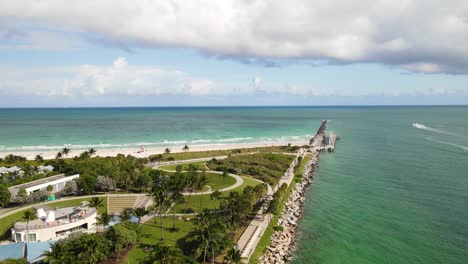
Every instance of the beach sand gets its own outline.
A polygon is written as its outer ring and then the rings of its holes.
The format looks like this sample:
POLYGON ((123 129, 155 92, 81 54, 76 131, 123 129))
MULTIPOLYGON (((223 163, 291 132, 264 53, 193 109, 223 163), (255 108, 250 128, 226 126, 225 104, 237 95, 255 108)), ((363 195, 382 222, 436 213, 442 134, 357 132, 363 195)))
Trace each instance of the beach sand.
MULTIPOLYGON (((189 145, 190 151, 224 150, 228 149, 251 148, 257 147, 276 146, 291 144, 300 146, 309 143, 306 141, 298 141, 296 142, 286 142, 264 143, 248 143, 230 144, 208 145, 189 145)), ((116 156, 119 154, 130 155, 141 158, 147 157, 151 155, 164 153, 166 147, 144 147, 145 151, 139 153, 140 148, 128 148, 106 149, 100 149, 96 148, 97 152, 96 155, 102 157, 111 157, 116 156)), ((40 154, 45 159, 53 159, 59 150, 48 151, 39 151, 18 151, 0 152, 0 157, 3 157, 9 154, 19 155, 25 157, 29 160, 34 159, 36 155, 40 154)), ((65 157, 72 157, 77 156, 86 149, 71 149, 70 153, 65 157)), ((183 152, 183 145, 179 146, 170 146, 171 153, 183 152)))

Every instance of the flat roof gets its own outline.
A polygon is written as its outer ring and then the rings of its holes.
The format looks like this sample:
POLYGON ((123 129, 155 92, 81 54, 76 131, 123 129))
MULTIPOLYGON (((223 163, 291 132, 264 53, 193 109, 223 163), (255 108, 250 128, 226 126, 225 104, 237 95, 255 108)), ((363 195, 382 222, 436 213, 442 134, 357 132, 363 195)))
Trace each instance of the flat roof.
POLYGON ((59 175, 48 177, 30 182, 10 187, 7 189, 19 189, 24 188, 24 189, 39 185, 47 183, 61 179, 78 175, 80 174, 71 175, 67 176, 64 174, 59 174, 59 175))

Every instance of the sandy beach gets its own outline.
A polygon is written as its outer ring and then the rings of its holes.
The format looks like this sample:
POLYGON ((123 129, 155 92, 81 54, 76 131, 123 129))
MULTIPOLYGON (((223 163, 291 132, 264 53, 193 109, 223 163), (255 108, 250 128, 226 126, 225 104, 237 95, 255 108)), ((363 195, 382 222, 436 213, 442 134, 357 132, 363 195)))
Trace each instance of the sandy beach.
MULTIPOLYGON (((274 146, 287 145, 288 143, 299 146, 309 143, 305 141, 297 141, 295 142, 286 142, 264 143, 249 143, 227 144, 205 145, 189 145, 190 151, 199 151, 218 150, 259 147, 274 146)), ((144 152, 140 152, 140 148, 134 148, 100 149, 98 147, 96 155, 102 157, 109 157, 116 156, 119 154, 130 155, 141 158, 147 157, 151 155, 164 153, 166 147, 144 147, 144 152)), ((16 151, 0 152, 0 158, 10 154, 23 156, 30 160, 34 159, 38 154, 42 155, 44 159, 53 159, 59 150, 50 150, 44 151, 39 150, 35 151, 16 151)), ((84 149, 71 149, 71 150, 67 157, 74 157, 86 150, 84 149)), ((183 152, 184 145, 179 146, 170 146, 171 153, 183 152)))

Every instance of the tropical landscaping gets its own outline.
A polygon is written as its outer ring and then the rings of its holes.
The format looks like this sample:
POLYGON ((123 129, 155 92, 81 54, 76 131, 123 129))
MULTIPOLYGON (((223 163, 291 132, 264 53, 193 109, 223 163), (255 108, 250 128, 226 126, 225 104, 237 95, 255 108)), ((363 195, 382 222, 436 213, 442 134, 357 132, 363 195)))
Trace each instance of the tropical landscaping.
MULTIPOLYGON (((138 217, 139 228, 134 229, 136 236, 130 231, 122 229, 119 234, 115 236, 115 228, 102 229, 106 233, 82 236, 55 245, 49 258, 49 263, 73 263, 59 254, 80 248, 89 254, 96 254, 90 261, 109 260, 126 263, 164 263, 219 262, 239 263, 241 254, 232 247, 260 207, 268 189, 267 184, 275 186, 296 156, 288 154, 295 151, 298 147, 284 146, 248 149, 196 152, 172 153, 168 149, 159 160, 177 160, 191 158, 227 156, 223 158, 177 164, 162 165, 155 169, 146 166, 147 162, 155 158, 142 159, 121 155, 114 157, 93 157, 92 150, 70 159, 63 153, 53 160, 45 161, 34 161, 38 164, 53 165, 55 173, 80 174, 80 178, 71 186, 66 186, 62 195, 96 195, 119 192, 128 192, 149 193, 154 204, 147 209, 124 210, 119 217, 123 224, 132 216, 138 217), (108 245, 109 241, 123 239, 118 236, 126 237, 117 249, 108 245), (85 242, 95 244, 99 252, 82 248, 85 242), (240 175, 242 180, 235 188, 229 188, 240 181, 231 175, 240 175)), ((48 203, 49 206, 65 207, 78 205, 84 200, 90 201, 90 206, 98 207, 98 223, 103 227, 107 227, 112 217, 105 209, 106 197, 100 198, 86 198, 48 203)), ((0 232, 5 235, 14 222, 24 219, 24 213, 33 209, 26 209, 1 219, 0 232)), ((278 203, 283 198, 275 197, 276 208, 271 207, 270 211, 274 213, 280 209, 278 203)), ((281 187, 278 195, 286 193, 281 187)))

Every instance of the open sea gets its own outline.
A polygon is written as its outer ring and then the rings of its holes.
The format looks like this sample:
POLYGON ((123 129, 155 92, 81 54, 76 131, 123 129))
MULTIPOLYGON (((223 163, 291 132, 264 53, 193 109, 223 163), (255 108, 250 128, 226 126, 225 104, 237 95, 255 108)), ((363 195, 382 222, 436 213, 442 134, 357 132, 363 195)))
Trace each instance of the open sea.
POLYGON ((102 148, 122 148, 142 145, 168 147, 181 144, 200 145, 232 144, 250 142, 284 142, 308 139, 318 128, 322 119, 329 119, 329 130, 341 135, 334 153, 323 153, 314 183, 309 187, 304 217, 300 225, 299 244, 293 263, 359 264, 414 263, 468 263, 468 107, 220 107, 216 108, 124 108, 0 109, 0 152, 61 149, 65 146, 72 149, 93 147, 102 148))

